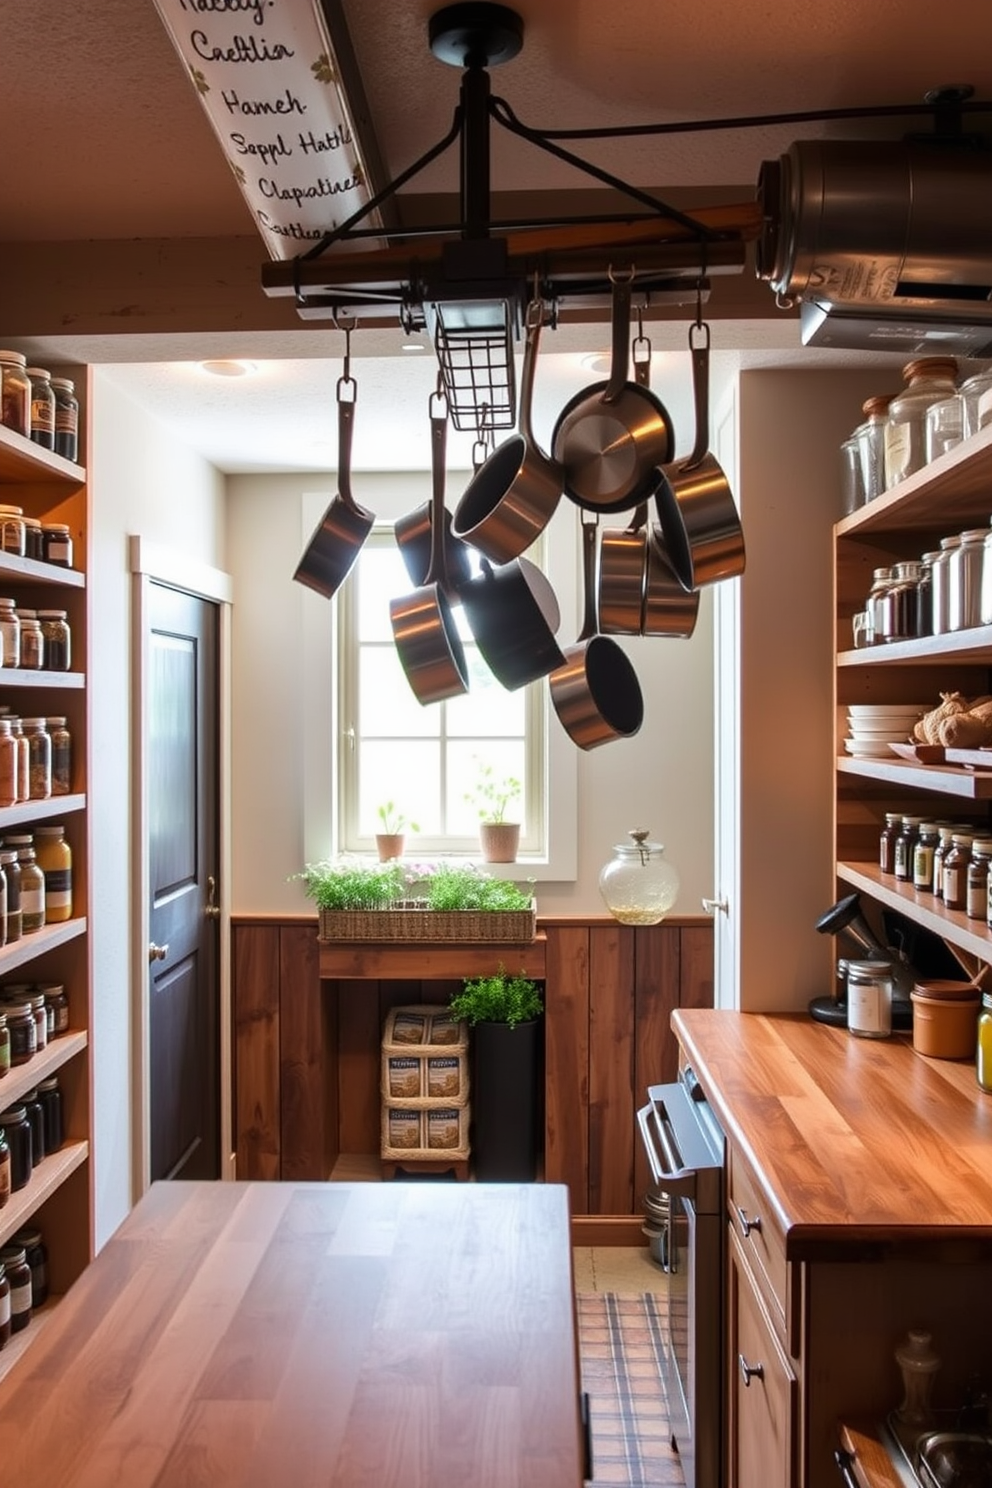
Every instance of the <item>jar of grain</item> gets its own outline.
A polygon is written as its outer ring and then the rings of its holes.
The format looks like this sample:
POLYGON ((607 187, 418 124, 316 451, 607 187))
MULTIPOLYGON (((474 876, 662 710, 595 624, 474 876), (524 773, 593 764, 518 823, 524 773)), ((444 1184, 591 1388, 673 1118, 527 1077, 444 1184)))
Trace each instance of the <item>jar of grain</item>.
POLYGON ((30 432, 31 385, 26 370, 26 356, 14 351, 0 350, 0 423, 17 433, 27 438, 30 432))

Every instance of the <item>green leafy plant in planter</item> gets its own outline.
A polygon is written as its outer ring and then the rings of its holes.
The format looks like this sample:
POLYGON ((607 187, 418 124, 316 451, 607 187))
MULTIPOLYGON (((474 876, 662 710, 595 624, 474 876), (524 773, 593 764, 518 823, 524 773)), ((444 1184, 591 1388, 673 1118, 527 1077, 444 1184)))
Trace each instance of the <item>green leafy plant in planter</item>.
POLYGON ((541 1055, 540 1018, 544 1004, 538 984, 524 974, 510 975, 501 962, 495 974, 465 979, 462 990, 449 1000, 453 1016, 468 1023, 472 1031, 472 1100, 471 1137, 474 1171, 478 1181, 535 1181, 538 1166, 541 1055))
POLYGON ((451 1002, 452 1015, 458 1020, 467 1022, 473 1028, 481 1022, 506 1024, 511 1030, 519 1023, 530 1022, 539 1017, 543 1010, 543 1000, 537 983, 523 975, 509 975, 501 962, 495 974, 465 980, 462 991, 453 995, 451 1002))
POLYGON ((403 869, 397 862, 365 863, 343 860, 335 863, 325 861, 306 865, 302 872, 293 876, 303 882, 306 895, 314 901, 320 910, 370 910, 387 909, 404 894, 405 880, 403 869))
POLYGON ((392 836, 402 834, 408 826, 413 833, 418 833, 420 829, 418 823, 409 819, 395 806, 394 802, 390 800, 380 804, 377 809, 377 815, 381 823, 381 833, 392 836))
POLYGON ((531 909, 532 893, 523 891, 515 884, 507 880, 494 878, 471 865, 459 864, 439 864, 426 872, 420 890, 428 908, 437 911, 469 910, 474 911, 517 911, 531 909))
POLYGON ((507 821, 507 813, 511 802, 520 802, 522 789, 520 780, 510 775, 497 776, 491 764, 480 763, 475 785, 465 796, 465 800, 476 808, 481 821, 504 825, 507 821))

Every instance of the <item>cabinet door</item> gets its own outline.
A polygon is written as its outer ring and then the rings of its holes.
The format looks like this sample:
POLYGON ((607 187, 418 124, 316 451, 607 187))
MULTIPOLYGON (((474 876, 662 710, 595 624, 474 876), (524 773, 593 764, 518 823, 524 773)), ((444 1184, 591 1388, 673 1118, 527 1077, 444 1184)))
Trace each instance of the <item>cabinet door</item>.
POLYGON ((732 1488, 791 1488, 794 1481, 796 1379, 780 1345, 733 1231, 730 1232, 729 1321, 730 1482, 732 1488))

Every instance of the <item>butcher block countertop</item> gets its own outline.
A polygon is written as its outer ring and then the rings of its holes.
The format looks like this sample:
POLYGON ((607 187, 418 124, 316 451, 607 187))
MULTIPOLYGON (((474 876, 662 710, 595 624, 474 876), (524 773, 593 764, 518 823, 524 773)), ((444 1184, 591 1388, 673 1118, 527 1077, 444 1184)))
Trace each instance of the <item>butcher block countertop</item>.
POLYGON ((493 1488, 580 1488, 583 1474, 567 1194, 556 1185, 206 1183, 154 1184, 0 1385, 0 1459, 3 1483, 62 1488, 270 1488, 432 1488, 460 1484, 493 1488))
POLYGON ((785 1235, 787 1257, 799 1259, 830 1241, 992 1238, 992 1097, 978 1088, 972 1063, 927 1059, 915 1053, 908 1035, 869 1041, 800 1016, 750 1014, 711 1009, 683 1009, 672 1014, 675 1032, 731 1143, 747 1160, 785 1235))

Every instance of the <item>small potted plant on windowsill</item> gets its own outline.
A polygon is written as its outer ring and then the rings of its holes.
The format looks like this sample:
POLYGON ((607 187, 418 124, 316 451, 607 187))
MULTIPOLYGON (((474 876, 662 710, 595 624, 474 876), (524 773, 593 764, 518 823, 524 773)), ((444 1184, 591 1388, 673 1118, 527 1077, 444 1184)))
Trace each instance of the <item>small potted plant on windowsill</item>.
POLYGON ((467 1022, 472 1032, 472 1148, 475 1177, 481 1181, 535 1181, 537 1174, 541 1055, 540 1024, 543 1002, 538 984, 523 974, 510 975, 501 962, 495 974, 464 980, 462 991, 451 997, 451 1012, 456 1019, 467 1022))
POLYGON ((378 806, 377 813, 382 828, 375 835, 378 856, 381 863, 402 858, 405 844, 405 827, 415 833, 419 832, 419 826, 397 809, 393 801, 386 801, 378 806))
POLYGON ((475 785, 464 798, 477 809, 480 819, 480 845, 484 861, 494 863, 510 863, 516 861, 519 846, 520 822, 506 817, 512 803, 520 804, 522 792, 520 781, 511 775, 497 776, 491 764, 480 764, 475 785))

